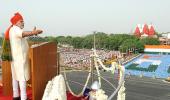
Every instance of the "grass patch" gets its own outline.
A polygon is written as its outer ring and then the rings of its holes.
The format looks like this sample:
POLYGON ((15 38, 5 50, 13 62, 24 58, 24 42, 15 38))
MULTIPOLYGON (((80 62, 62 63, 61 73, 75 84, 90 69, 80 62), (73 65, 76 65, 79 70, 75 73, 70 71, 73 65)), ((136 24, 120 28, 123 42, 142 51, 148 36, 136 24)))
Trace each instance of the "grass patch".
POLYGON ((167 72, 170 73, 170 65, 167 72))
POLYGON ((148 68, 138 67, 139 64, 132 64, 127 67, 126 68, 126 69, 131 70, 135 70, 149 72, 155 72, 158 66, 159 65, 149 65, 149 67, 148 68))

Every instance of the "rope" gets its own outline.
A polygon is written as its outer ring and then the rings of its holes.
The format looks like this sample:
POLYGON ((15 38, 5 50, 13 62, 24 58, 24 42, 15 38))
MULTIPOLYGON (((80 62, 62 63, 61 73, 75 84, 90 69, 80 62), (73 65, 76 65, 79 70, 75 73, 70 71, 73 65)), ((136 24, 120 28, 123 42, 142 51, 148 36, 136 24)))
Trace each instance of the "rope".
MULTIPOLYGON (((82 96, 86 88, 91 76, 91 74, 92 73, 89 73, 86 81, 84 86, 82 90, 79 94, 74 93, 70 87, 69 83, 68 82, 68 81, 66 81, 66 84, 68 88, 72 95, 78 97, 82 96)), ((64 67, 64 75, 65 79, 68 80, 66 76, 65 69, 64 67)), ((90 71, 91 72, 91 71, 92 70, 90 66, 90 71)))
POLYGON ((97 71, 99 84, 101 87, 101 77, 100 79, 101 76, 99 71, 99 67, 97 63, 97 59, 98 55, 97 56, 96 51, 94 51, 94 63, 97 71))
POLYGON ((124 82, 124 80, 125 72, 124 74, 125 70, 124 66, 119 65, 118 67, 120 71, 120 77, 121 75, 119 82, 119 84, 117 88, 111 95, 108 99, 108 100, 112 100, 112 99, 120 89, 124 82))
MULTIPOLYGON (((111 67, 105 67, 105 66, 102 62, 98 55, 97 56, 96 50, 93 49, 93 55, 90 57, 94 57, 94 64, 97 71, 97 75, 100 86, 101 86, 101 78, 110 84, 115 90, 108 99, 109 100, 111 100, 116 94, 120 89, 124 82, 124 76, 125 68, 123 66, 119 65, 115 62, 113 62, 111 63, 111 67), (105 79, 100 75, 99 68, 98 64, 101 65, 102 68, 107 71, 111 71, 113 75, 115 71, 115 69, 119 69, 120 73, 120 78, 118 83, 119 83, 117 88, 112 85, 112 83, 111 83, 105 79)), ((78 97, 82 96, 86 88, 88 83, 91 76, 91 74, 95 74, 90 72, 92 71, 92 66, 90 62, 90 70, 86 81, 84 86, 82 90, 79 94, 76 94, 72 91, 68 82, 68 80, 66 76, 65 67, 64 70, 64 76, 66 80, 66 84, 68 88, 72 95, 78 97)))
POLYGON ((108 99, 109 100, 111 100, 116 94, 120 89, 124 82, 124 76, 125 68, 123 66, 119 65, 115 62, 112 62, 112 64, 110 68, 104 66, 100 59, 99 59, 97 54, 95 50, 93 50, 94 52, 94 56, 96 56, 97 60, 97 61, 102 67, 104 69, 107 71, 111 71, 114 75, 115 69, 115 68, 120 70, 120 75, 121 79, 120 77, 118 84, 119 83, 118 87, 117 88, 111 95, 108 99))

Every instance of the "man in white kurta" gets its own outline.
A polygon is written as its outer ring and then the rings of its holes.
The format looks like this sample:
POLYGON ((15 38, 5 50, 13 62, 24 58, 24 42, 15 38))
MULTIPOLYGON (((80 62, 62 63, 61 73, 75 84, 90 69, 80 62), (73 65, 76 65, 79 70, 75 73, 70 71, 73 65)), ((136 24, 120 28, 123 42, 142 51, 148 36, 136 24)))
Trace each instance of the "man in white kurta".
POLYGON ((13 59, 12 57, 12 73, 14 74, 12 74, 14 78, 15 79, 19 81, 28 81, 30 77, 29 72, 30 72, 29 70, 28 53, 29 47, 26 39, 24 38, 22 38, 22 36, 23 30, 17 26, 14 25, 13 28, 12 26, 9 32, 10 40, 12 55, 13 59))
POLYGON ((24 32, 23 30, 24 26, 24 22, 22 16, 18 13, 17 13, 11 18, 10 22, 11 20, 12 25, 10 26, 5 34, 5 37, 10 40, 11 50, 12 55, 11 68, 12 76, 13 94, 13 100, 30 100, 27 98, 26 89, 26 81, 28 81, 30 77, 30 73, 28 55, 29 46, 25 37, 33 35, 36 35, 42 33, 42 30, 36 30, 35 27, 33 31, 28 31, 24 32), (20 86, 20 92, 21 94, 19 96, 19 87, 17 86, 20 86))

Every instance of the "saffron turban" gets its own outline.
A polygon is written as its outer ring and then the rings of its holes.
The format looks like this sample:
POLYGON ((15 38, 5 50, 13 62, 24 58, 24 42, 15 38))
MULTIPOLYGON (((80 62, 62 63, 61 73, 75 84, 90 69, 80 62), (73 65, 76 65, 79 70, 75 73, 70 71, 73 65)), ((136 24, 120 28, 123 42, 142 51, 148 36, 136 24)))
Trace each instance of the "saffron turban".
POLYGON ((12 25, 16 24, 19 20, 23 20, 23 17, 20 15, 22 14, 16 13, 15 14, 11 19, 10 22, 11 20, 12 25))
POLYGON ((10 21, 12 24, 6 31, 5 34, 5 39, 8 40, 9 40, 9 31, 13 24, 14 25, 19 21, 24 19, 23 18, 22 15, 17 12, 18 13, 15 13, 13 17, 10 19, 10 21))

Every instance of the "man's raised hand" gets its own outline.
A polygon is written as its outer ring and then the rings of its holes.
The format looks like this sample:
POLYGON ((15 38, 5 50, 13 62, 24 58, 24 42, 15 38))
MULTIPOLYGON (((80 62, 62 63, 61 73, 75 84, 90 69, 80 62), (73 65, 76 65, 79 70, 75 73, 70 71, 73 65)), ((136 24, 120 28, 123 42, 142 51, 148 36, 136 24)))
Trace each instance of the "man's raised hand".
POLYGON ((36 27, 34 27, 33 32, 34 35, 40 34, 44 31, 40 30, 37 30, 36 27))

